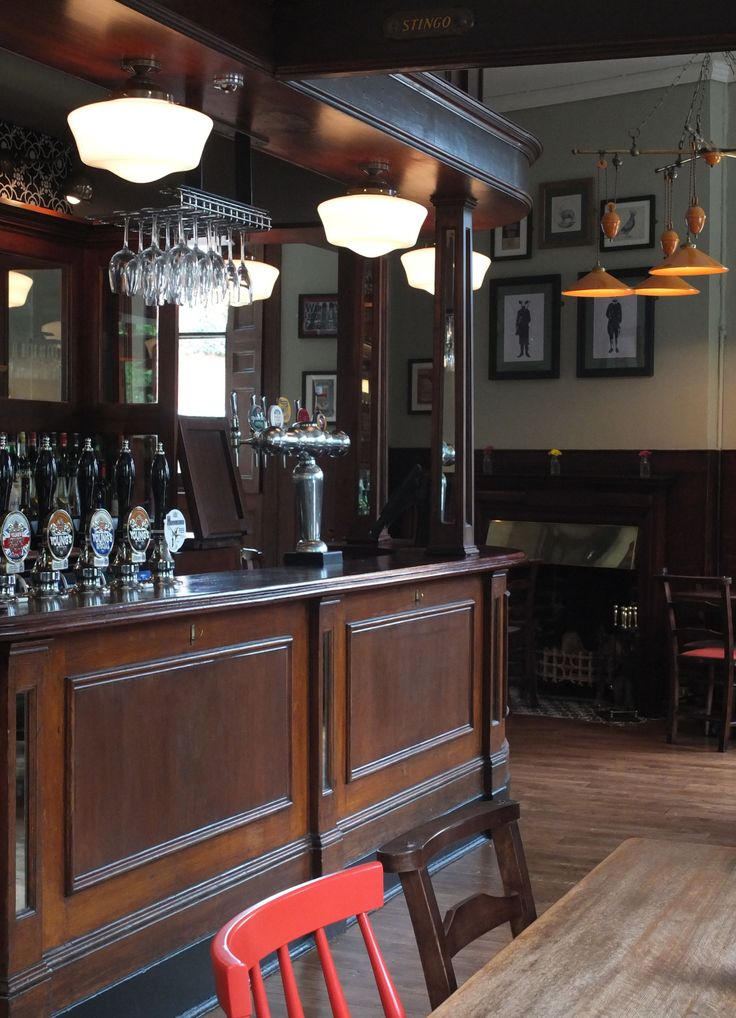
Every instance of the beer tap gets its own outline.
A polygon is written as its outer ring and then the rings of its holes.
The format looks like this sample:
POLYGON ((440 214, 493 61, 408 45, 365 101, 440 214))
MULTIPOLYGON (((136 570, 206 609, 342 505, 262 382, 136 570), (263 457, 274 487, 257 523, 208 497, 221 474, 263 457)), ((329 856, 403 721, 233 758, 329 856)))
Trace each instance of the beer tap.
POLYGON ((158 442, 151 469, 151 487, 155 509, 152 535, 154 545, 150 560, 154 582, 158 586, 174 586, 177 582, 174 576, 175 567, 172 553, 179 550, 185 538, 185 519, 179 509, 173 509, 166 513, 166 499, 170 476, 170 471, 162 443, 158 442))
POLYGON ((36 463, 35 478, 39 511, 38 554, 30 575, 32 595, 43 597, 51 597, 67 592, 68 587, 62 572, 68 568, 68 557, 74 545, 75 535, 73 520, 65 509, 53 507, 57 480, 57 466, 48 435, 44 435, 36 463))
POLYGON ((85 438, 77 469, 77 484, 79 493, 81 536, 82 546, 76 567, 77 589, 83 592, 96 591, 107 587, 104 571, 109 565, 109 558, 114 542, 114 525, 110 513, 104 508, 93 508, 93 496, 98 477, 98 463, 90 438, 85 438))
POLYGON ((297 411, 297 420, 287 428, 271 423, 253 395, 249 415, 250 437, 243 439, 240 431, 237 394, 233 391, 231 395, 231 417, 230 438, 237 465, 240 445, 249 444, 256 458, 256 465, 262 461, 265 467, 269 455, 293 456, 298 460, 291 477, 295 489, 298 540, 295 551, 284 557, 287 564, 321 565, 341 561, 340 551, 330 552, 320 537, 323 487, 323 472, 315 460, 317 456, 339 457, 345 455, 350 447, 350 438, 342 431, 327 432, 324 415, 318 414, 313 421, 300 407, 297 411))
POLYGON ((115 576, 114 586, 124 588, 138 587, 139 583, 139 569, 141 564, 145 563, 146 552, 151 538, 151 522, 147 511, 141 506, 131 507, 135 474, 135 466, 128 439, 123 439, 122 446, 115 464, 114 473, 118 501, 119 513, 115 547, 112 564, 112 569, 115 576))
POLYGON ((11 455, 6 443, 6 436, 3 432, 0 436, 0 599, 4 603, 17 600, 16 583, 20 579, 24 592, 26 586, 20 574, 24 567, 24 562, 30 550, 31 542, 31 529, 29 521, 21 511, 8 509, 15 472, 13 466, 11 455))

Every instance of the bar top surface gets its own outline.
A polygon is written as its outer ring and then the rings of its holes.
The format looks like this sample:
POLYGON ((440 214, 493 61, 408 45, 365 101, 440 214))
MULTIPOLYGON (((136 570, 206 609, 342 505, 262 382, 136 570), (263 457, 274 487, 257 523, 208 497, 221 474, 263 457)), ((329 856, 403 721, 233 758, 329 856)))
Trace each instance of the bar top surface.
POLYGON ((174 586, 159 588, 148 582, 135 589, 114 589, 46 597, 34 597, 0 605, 0 640, 29 637, 99 624, 120 624, 145 618, 214 610, 249 604, 265 604, 346 592, 504 569, 525 559, 523 553, 510 549, 483 547, 477 556, 453 557, 429 555, 420 550, 406 550, 359 559, 346 557, 341 564, 320 568, 295 566, 221 572, 178 577, 174 586))

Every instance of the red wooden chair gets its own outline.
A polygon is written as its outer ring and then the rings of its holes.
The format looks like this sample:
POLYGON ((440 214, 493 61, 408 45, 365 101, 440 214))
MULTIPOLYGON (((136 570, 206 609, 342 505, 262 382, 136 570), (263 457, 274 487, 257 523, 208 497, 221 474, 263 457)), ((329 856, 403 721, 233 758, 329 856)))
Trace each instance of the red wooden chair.
POLYGON ((211 949, 217 995, 221 1006, 228 1018, 271 1018, 259 961, 275 951, 278 959, 289 1018, 305 1018, 289 954, 288 943, 313 933, 334 1018, 349 1018, 350 1014, 329 947, 324 927, 356 915, 366 947, 384 1014, 388 1018, 405 1018, 405 1013, 377 943, 366 913, 383 905, 383 867, 376 861, 322 877, 283 891, 245 910, 225 924, 215 936, 211 949))
POLYGON ((736 722, 734 715, 736 675, 732 604, 732 579, 727 577, 681 576, 664 572, 659 576, 664 590, 669 631, 669 669, 670 687, 668 743, 677 739, 679 722, 686 720, 697 720, 705 724, 706 735, 712 723, 718 727, 718 749, 725 753, 736 722), (693 687, 699 684, 703 687, 700 698, 693 694, 693 687), (718 704, 714 706, 714 692, 717 688, 720 694, 718 704), (690 698, 682 696, 685 688, 690 686, 690 698))

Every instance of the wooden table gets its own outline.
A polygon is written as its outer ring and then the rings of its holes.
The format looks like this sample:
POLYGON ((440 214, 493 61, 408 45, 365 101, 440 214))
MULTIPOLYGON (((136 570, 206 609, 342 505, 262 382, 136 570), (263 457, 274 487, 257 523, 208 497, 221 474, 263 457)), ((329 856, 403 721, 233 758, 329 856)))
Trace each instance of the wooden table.
POLYGON ((636 838, 625 841, 577 885, 434 1011, 433 1018, 599 1018, 725 1018, 736 1015, 736 848, 636 838))

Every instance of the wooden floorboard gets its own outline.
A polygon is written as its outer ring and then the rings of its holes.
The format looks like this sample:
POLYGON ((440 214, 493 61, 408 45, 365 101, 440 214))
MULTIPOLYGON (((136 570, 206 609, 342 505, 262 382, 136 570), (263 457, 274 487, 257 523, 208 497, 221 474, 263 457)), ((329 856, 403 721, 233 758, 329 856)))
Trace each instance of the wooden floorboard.
MULTIPOLYGON (((621 727, 522 715, 509 718, 508 734, 511 751, 512 794, 522 803, 522 832, 538 913, 553 903, 627 837, 644 836, 736 846, 736 745, 726 755, 715 752, 715 740, 693 737, 674 746, 666 744, 661 721, 621 727)), ((374 916, 373 924, 409 1018, 422 1018, 430 1011, 403 896, 399 895, 374 916)), ((334 942, 336 963, 347 989, 353 1018, 375 1018, 380 1014, 357 928, 352 928, 334 942)), ((500 887, 492 851, 484 845, 443 869, 435 878, 441 907, 482 887, 500 887)), ((312 953, 295 964, 308 1018, 329 1018, 330 1012, 312 953)), ((509 934, 498 930, 468 947, 455 961, 459 978, 464 980, 507 942, 509 934)), ((269 979, 274 1018, 284 1016, 277 979, 269 979)), ((212 1018, 224 1013, 215 1009, 212 1018)))

